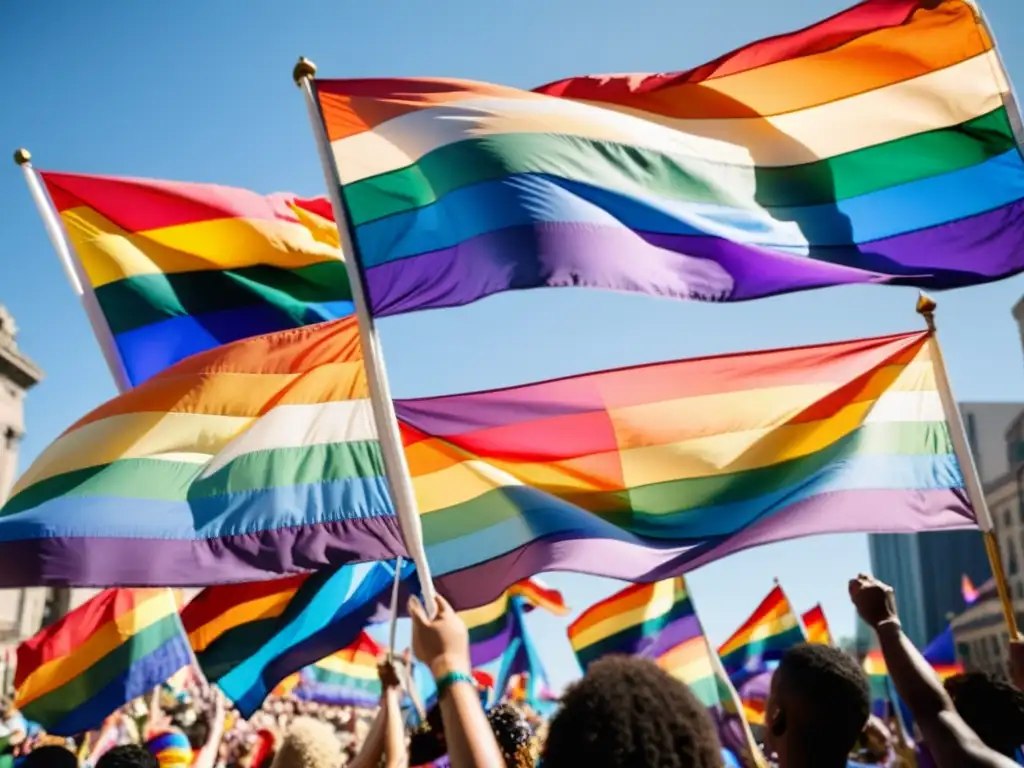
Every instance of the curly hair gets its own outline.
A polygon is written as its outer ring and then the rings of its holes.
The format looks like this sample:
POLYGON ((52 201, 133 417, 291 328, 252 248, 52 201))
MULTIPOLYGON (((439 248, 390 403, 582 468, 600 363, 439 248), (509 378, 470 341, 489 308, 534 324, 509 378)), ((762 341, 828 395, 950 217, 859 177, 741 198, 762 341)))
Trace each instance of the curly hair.
POLYGON ((870 689, 865 673, 853 658, 839 649, 819 644, 800 644, 787 651, 774 675, 784 711, 787 732, 800 742, 803 749, 829 759, 847 755, 857 742, 870 716, 870 689))
POLYGON ((652 661, 636 657, 607 656, 590 665, 585 676, 566 690, 550 726, 543 752, 543 765, 547 768, 571 768, 582 765, 592 768, 643 767, 648 768, 719 768, 722 764, 721 748, 708 711, 687 686, 667 674, 652 661))
POLYGON ((159 764, 156 757, 151 754, 146 748, 140 745, 130 744, 115 747, 102 755, 96 763, 96 768, 158 768, 159 764))
POLYGON ((945 681, 945 687, 959 715, 988 747, 1012 758, 1019 746, 1024 740, 1024 693, 1009 682, 991 675, 979 672, 972 672, 951 677, 945 681))
POLYGON ((273 768, 333 768, 340 764, 341 745, 332 728, 324 722, 307 717, 299 717, 293 721, 274 759, 273 768))
POLYGON ((21 764, 25 768, 77 768, 78 764, 77 756, 72 752, 64 747, 57 745, 46 745, 30 751, 21 764))
POLYGON ((494 707, 486 714, 508 768, 532 768, 535 762, 533 753, 534 735, 531 727, 522 712, 510 704, 505 703, 494 707))

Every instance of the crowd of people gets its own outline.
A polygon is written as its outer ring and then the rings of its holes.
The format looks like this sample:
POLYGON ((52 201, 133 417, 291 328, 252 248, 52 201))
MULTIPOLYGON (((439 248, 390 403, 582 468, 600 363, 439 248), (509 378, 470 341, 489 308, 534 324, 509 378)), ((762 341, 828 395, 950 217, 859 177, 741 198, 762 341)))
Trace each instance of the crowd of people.
MULTIPOLYGON (((639 768, 721 768, 725 759, 714 722, 690 689, 650 661, 638 657, 608 656, 591 665, 585 676, 566 689, 552 718, 546 722, 524 705, 505 702, 486 712, 470 672, 468 634, 457 614, 442 598, 432 619, 415 599, 410 602, 414 654, 432 671, 438 686, 438 702, 410 729, 403 715, 402 660, 382 660, 379 668, 383 691, 377 710, 327 705, 276 694, 248 721, 237 716, 218 691, 198 683, 158 691, 146 702, 136 701, 111 716, 100 730, 70 740, 46 736, 8 706, 0 732, 0 768, 77 768, 343 768, 449 765, 453 768, 639 768)), ((848 654, 827 645, 800 645, 788 651, 773 675, 763 732, 763 756, 778 768, 844 768, 853 764, 872 764, 894 768, 1011 768, 1017 765, 1024 740, 1024 644, 1012 643, 1008 681, 975 672, 948 679, 944 685, 902 631, 890 587, 862 575, 850 583, 851 597, 861 617, 875 630, 893 685, 912 716, 913 734, 871 716, 870 686, 858 662, 848 654)))

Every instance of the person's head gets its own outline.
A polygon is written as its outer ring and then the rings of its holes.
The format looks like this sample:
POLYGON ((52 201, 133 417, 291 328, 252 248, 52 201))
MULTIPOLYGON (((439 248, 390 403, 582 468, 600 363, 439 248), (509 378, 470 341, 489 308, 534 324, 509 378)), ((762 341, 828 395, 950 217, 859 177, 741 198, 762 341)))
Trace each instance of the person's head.
POLYGON ((1009 682, 980 672, 975 672, 955 676, 945 680, 945 687, 959 715, 987 746, 1011 758, 1024 739, 1024 693, 1009 682))
POLYGON ((721 765, 720 746, 709 713, 688 687, 661 670, 654 662, 637 657, 609 656, 590 664, 585 676, 566 690, 556 713, 550 723, 542 757, 545 768, 571 768, 580 765, 596 768, 645 766, 649 768, 716 768, 721 765))
POLYGON ((210 735, 210 725, 209 716, 205 713, 196 713, 194 719, 186 725, 181 722, 177 722, 187 738, 193 752, 197 752, 203 749, 206 745, 210 735))
POLYGON ((778 754, 784 766, 787 755, 814 755, 823 764, 846 765, 846 758, 862 733, 870 713, 870 696, 867 678, 861 668, 852 657, 833 647, 817 644, 803 644, 794 647, 785 654, 773 676, 766 711, 767 747, 778 754))
POLYGON ((521 711, 509 704, 501 704, 488 711, 488 719, 508 768, 533 768, 535 761, 533 751, 534 738, 531 726, 521 711))
POLYGON ((409 754, 410 765, 420 765, 435 762, 447 753, 447 747, 439 705, 435 704, 431 709, 426 712, 423 722, 410 733, 409 754))
POLYGON ((146 748, 139 745, 130 744, 115 747, 103 754, 97 762, 95 768, 159 768, 159 764, 156 758, 146 748))
POLYGON ((77 768, 78 762, 76 755, 64 747, 50 744, 34 749, 28 753, 21 764, 22 768, 77 768))
POLYGON ((294 720, 274 759, 273 768, 337 768, 341 762, 341 745, 330 726, 312 718, 301 717, 294 720))
POLYGON ((156 758, 160 768, 187 768, 191 765, 193 758, 193 751, 188 739, 180 730, 169 730, 155 735, 147 741, 146 747, 156 758))

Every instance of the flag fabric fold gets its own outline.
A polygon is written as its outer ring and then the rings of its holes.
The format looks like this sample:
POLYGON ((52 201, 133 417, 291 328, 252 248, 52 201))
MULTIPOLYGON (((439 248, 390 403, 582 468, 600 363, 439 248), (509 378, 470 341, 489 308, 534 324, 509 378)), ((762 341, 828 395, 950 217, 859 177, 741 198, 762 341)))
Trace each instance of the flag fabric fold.
POLYGON ((265 579, 353 561, 389 559, 405 554, 389 495, 370 404, 355 319, 350 318, 248 339, 192 356, 94 410, 70 427, 31 464, 0 511, 0 586, 203 585, 265 579))
POLYGON ((98 727, 117 709, 165 682, 192 662, 188 642, 182 628, 174 595, 168 589, 111 589, 100 593, 18 647, 15 682, 15 705, 27 719, 38 723, 49 733, 60 736, 73 736, 98 727))
POLYGON ((217 185, 49 172, 40 172, 86 278, 84 289, 93 291, 130 383, 134 386, 191 355, 237 340, 347 316, 353 312, 352 296, 329 203, 323 199, 306 200, 290 194, 259 195, 251 191, 217 185))
POLYGON ((742 626, 720 647, 718 652, 725 670, 736 685, 740 685, 752 676, 767 670, 769 664, 780 660, 788 649, 807 640, 804 631, 785 594, 780 586, 775 586, 742 626))
POLYGON ((385 650, 366 632, 362 630, 350 645, 304 668, 300 674, 300 682, 294 694, 301 699, 339 706, 374 707, 379 703, 383 690, 377 666, 385 650))
POLYGON ((737 301, 826 286, 885 281, 937 289, 977 284, 1015 274, 1023 268, 1024 161, 1013 135, 1008 82, 988 34, 968 0, 871 0, 798 32, 762 40, 685 73, 578 76, 529 91, 465 80, 396 78, 314 81, 360 265, 365 273, 372 312, 378 316, 466 304, 498 292, 543 287, 591 287, 686 299, 737 301))
MULTIPOLYGON (((367 626, 389 619, 390 598, 394 580, 394 562, 360 563, 270 582, 212 587, 201 592, 183 611, 182 619, 197 660, 209 680, 225 693, 246 718, 256 711, 270 692, 280 683, 307 666, 349 647, 367 626)), ((404 560, 400 577, 403 581, 413 578, 414 565, 404 560)), ((377 680, 374 663, 372 679, 377 680)))

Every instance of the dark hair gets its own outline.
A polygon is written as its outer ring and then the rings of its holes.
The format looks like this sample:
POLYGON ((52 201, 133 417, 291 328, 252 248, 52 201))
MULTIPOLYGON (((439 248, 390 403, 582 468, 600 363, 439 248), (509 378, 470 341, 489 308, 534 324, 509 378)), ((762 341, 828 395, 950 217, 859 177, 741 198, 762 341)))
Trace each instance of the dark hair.
POLYGON ((447 750, 443 727, 443 723, 439 706, 435 704, 431 709, 427 711, 422 723, 411 731, 408 752, 410 765, 422 765, 435 762, 446 754, 447 750))
POLYGON ((29 752, 21 764, 25 768, 77 768, 78 760, 74 753, 62 746, 52 744, 39 747, 29 752))
POLYGON ((866 675, 854 659, 839 649, 819 644, 800 644, 790 649, 783 657, 775 674, 787 731, 799 741, 801 750, 820 755, 825 760, 848 755, 860 737, 870 714, 870 691, 866 675))
POLYGON ((95 768, 159 768, 159 761, 144 746, 129 744, 115 747, 102 755, 97 762, 95 768))
POLYGON ((959 715, 987 746, 1013 759, 1017 749, 1024 741, 1024 693, 1007 681, 981 672, 974 672, 951 677, 945 681, 945 687, 953 701, 959 715))
POLYGON ((178 725, 187 738, 191 747, 194 752, 198 752, 205 747, 209 739, 211 729, 208 715, 204 712, 197 712, 195 721, 188 726, 178 725))
POLYGON ((503 755, 508 768, 532 768, 534 761, 531 748, 533 737, 532 728, 522 713, 511 704, 501 704, 490 710, 487 714, 490 725, 503 755))
POLYGON ((565 691, 559 708, 551 722, 543 754, 544 768, 559 768, 583 765, 593 768, 620 766, 655 768, 718 768, 722 765, 721 749, 708 711, 686 685, 673 678, 649 660, 637 657, 607 656, 590 665, 585 676, 565 691))

